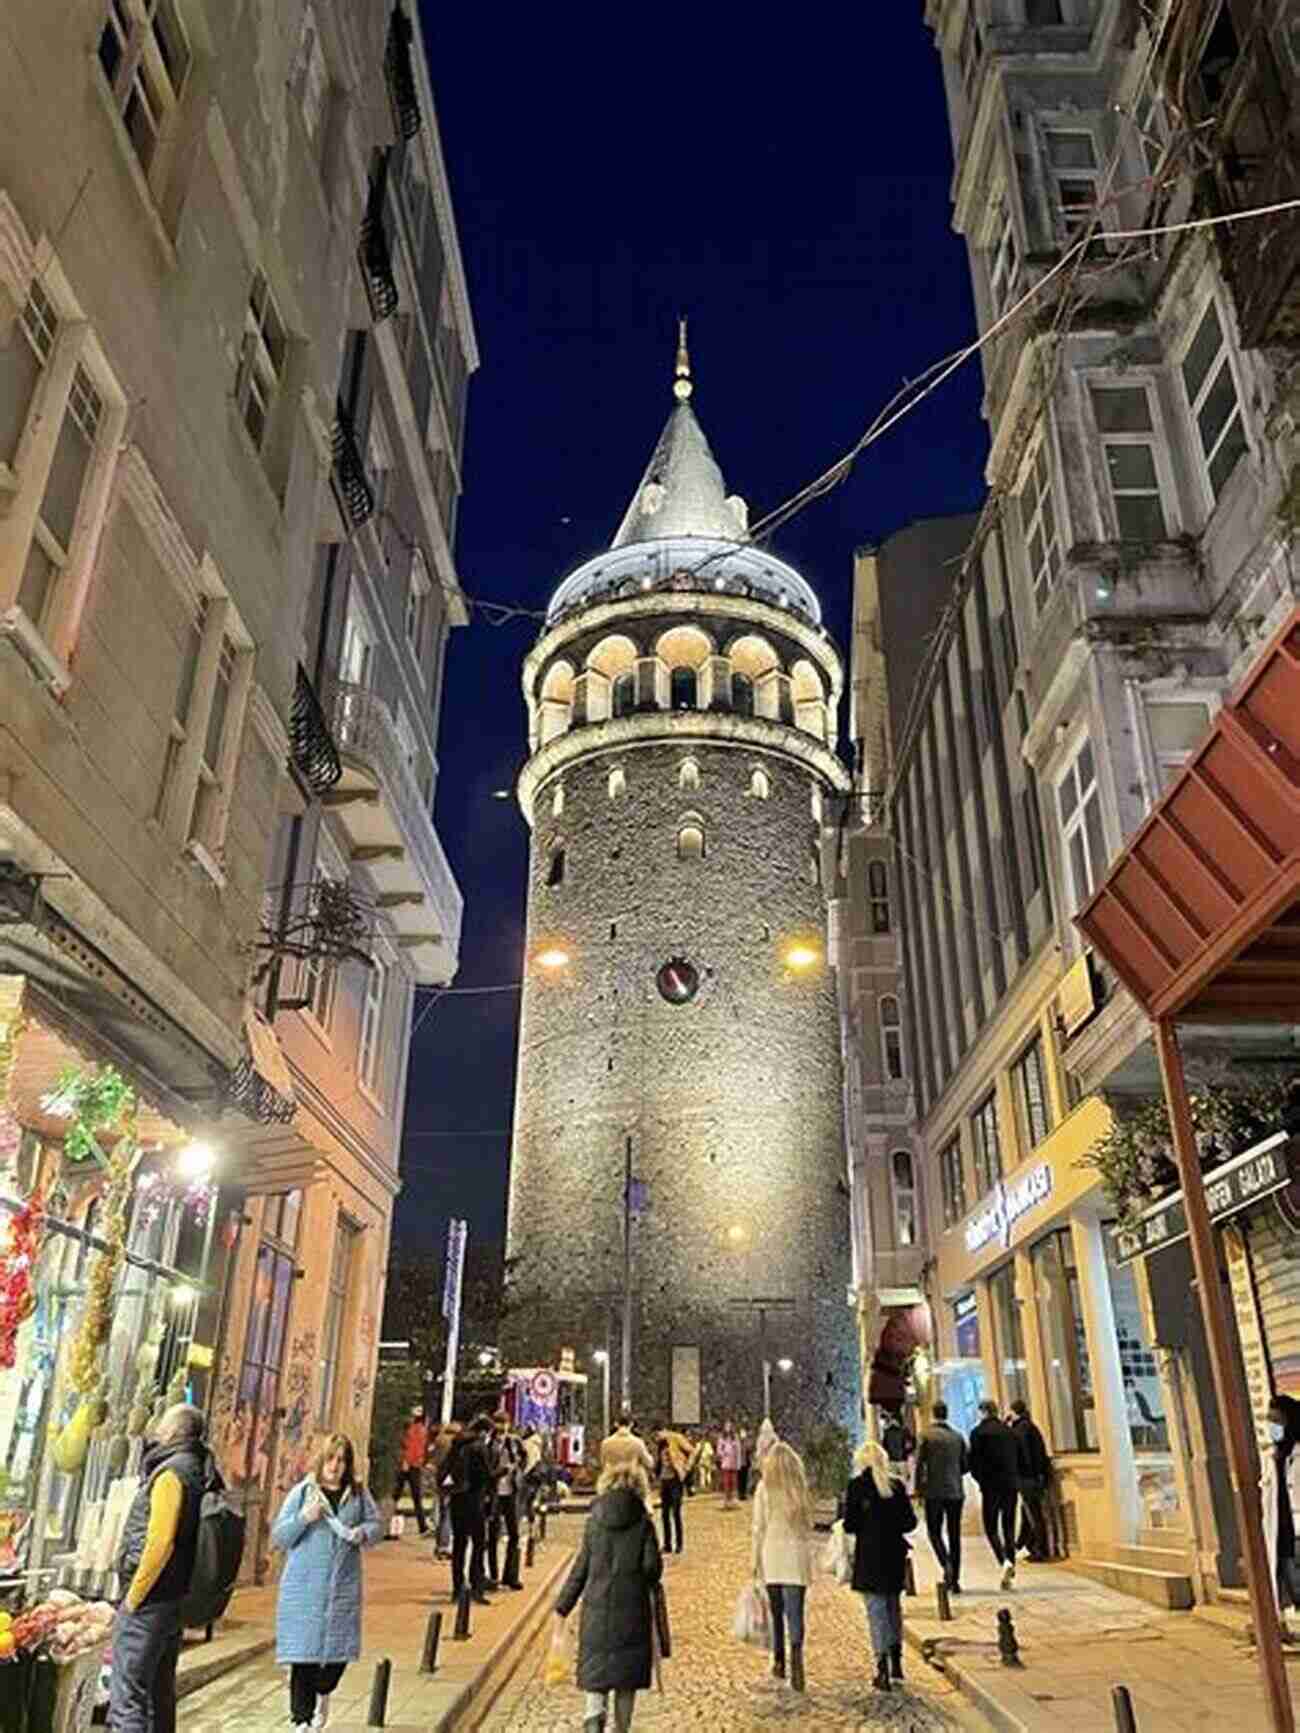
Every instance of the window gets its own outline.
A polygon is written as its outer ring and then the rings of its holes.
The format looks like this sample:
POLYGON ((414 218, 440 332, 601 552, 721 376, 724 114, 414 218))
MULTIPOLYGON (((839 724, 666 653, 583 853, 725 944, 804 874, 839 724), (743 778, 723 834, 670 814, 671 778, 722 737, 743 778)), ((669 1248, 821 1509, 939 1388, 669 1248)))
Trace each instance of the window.
POLYGON ((1210 299, 1180 368, 1192 417, 1195 422, 1212 501, 1217 500, 1231 472, 1247 449, 1237 385, 1215 299, 1210 299))
POLYGON ((1171 1460, 1169 1427, 1157 1363, 1149 1339, 1137 1290, 1134 1267, 1116 1263, 1112 1223, 1101 1226, 1130 1439, 1135 1453, 1158 1459, 1140 1464, 1139 1479, 1145 1504, 1176 1508, 1178 1496, 1171 1460), (1147 1479, 1154 1479, 1157 1485, 1148 1491, 1147 1479))
POLYGON ((732 671, 732 708, 734 713, 743 717, 753 717, 755 713, 755 692, 753 679, 748 675, 732 671))
POLYGON ((893 1191, 896 1242, 899 1247, 911 1247, 918 1243, 919 1231, 913 1157, 909 1150, 897 1149, 891 1153, 890 1162, 893 1191))
POLYGON ((879 1016, 881 1031, 883 1065, 886 1078, 892 1081, 903 1080, 905 1073, 902 1044, 901 1025, 898 999, 893 995, 883 995, 879 1001, 879 1016))
POLYGON ((266 449, 275 405, 282 384, 287 354, 287 335, 264 274, 260 269, 254 276, 246 311, 243 347, 236 387, 236 400, 246 430, 260 452, 266 449))
POLYGON ((339 676, 344 684, 362 689, 369 689, 374 659, 374 639, 369 623, 354 604, 346 618, 339 662, 339 676))
POLYGON ((988 263, 990 294, 994 311, 999 317, 1012 306, 1019 296, 1019 253, 1009 196, 1005 189, 995 199, 989 232, 988 263))
POLYGON ((1118 534, 1122 540, 1149 541, 1164 539, 1169 533, 1156 466, 1156 437, 1148 391, 1143 387, 1093 387, 1090 392, 1094 415, 1101 440, 1118 534))
POLYGON ((1036 609, 1041 612, 1061 571, 1061 557, 1046 437, 1040 441, 1028 470, 1018 503, 1022 541, 1028 577, 1036 609))
POLYGON ((1047 129, 1043 135, 1054 220, 1058 236, 1063 243, 1073 242, 1088 228, 1097 210, 1100 177, 1094 141, 1090 131, 1047 129))
POLYGON ((631 714, 635 707, 635 674, 630 670, 620 674, 614 679, 612 691, 612 715, 617 718, 631 714))
POLYGON ((1046 1083, 1044 1051, 1041 1036, 1035 1035, 1011 1068, 1011 1083, 1018 1138, 1021 1156, 1026 1156, 1046 1138, 1052 1128, 1046 1083))
POLYGON ((885 861, 873 860, 868 863, 868 890, 870 910, 870 929, 875 934, 888 934, 891 928, 888 876, 888 871, 885 861))
POLYGON ((978 1198, 988 1194, 1002 1177, 1004 1171, 995 1091, 989 1093, 970 1117, 973 1143, 975 1189, 978 1198))
POLYGON ((695 861, 703 859, 705 854, 705 834, 701 823, 695 819, 683 823, 677 834, 676 853, 679 861, 695 861))
POLYGON ((237 641, 230 629, 232 609, 227 596, 205 594, 199 599, 182 652, 172 723, 156 814, 164 829, 177 843, 197 845, 206 867, 213 872, 223 844, 230 799, 237 770, 253 667, 253 647, 237 641))
POLYGON ((323 1430, 330 1429, 334 1418, 338 1379, 343 1322, 347 1306, 355 1248, 360 1231, 354 1224, 341 1214, 337 1223, 330 1273, 322 1345, 321 1372, 316 1425, 323 1430))
POLYGON ((1025 840, 1025 864, 1027 869, 1026 890, 1030 896, 1042 888, 1045 878, 1045 858, 1036 790, 1028 781, 1019 796, 1025 840))
POLYGON ((1157 785, 1153 793, 1153 801, 1168 786, 1193 750, 1198 746, 1210 726, 1211 710, 1208 702, 1184 699, 1156 699, 1149 697, 1144 702, 1157 785))
POLYGON ((626 790, 626 778, 624 770, 621 766, 617 766, 609 771, 607 786, 609 799, 614 800, 625 794, 626 790))
MULTIPOLYGON (((303 958, 299 996, 306 1001, 305 1007, 321 1030, 328 1030, 331 1021, 337 978, 337 963, 331 959, 318 955, 303 958)), ((326 852, 322 842, 311 883, 307 891, 309 912, 313 913, 321 906, 321 886, 342 884, 344 874, 341 861, 329 850, 326 863, 318 857, 326 852)))
POLYGON ((670 683, 670 705, 673 710, 690 709, 696 707, 697 695, 697 677, 694 668, 678 667, 671 670, 670 683))
POLYGON ((682 762, 679 773, 679 787, 684 790, 691 790, 698 789, 700 782, 700 773, 698 763, 693 759, 688 758, 682 762))
POLYGON ((98 44, 98 58, 135 153, 147 177, 153 168, 160 143, 183 92, 191 61, 191 50, 174 0, 110 0, 98 44))
POLYGON ((750 796, 755 799, 766 800, 770 797, 770 779, 766 771, 761 768, 754 768, 751 774, 749 789, 750 796))
POLYGON ((1061 0, 1026 0, 1026 24, 1031 27, 1058 25, 1063 22, 1061 0))
POLYGON ((1108 857, 1102 821, 1100 797, 1091 742, 1085 739, 1058 786, 1058 811, 1068 864, 1075 911, 1085 903, 1101 881, 1108 857))
POLYGON ((301 1205, 301 1191, 268 1196, 263 1200, 261 1233, 255 1270, 235 1410, 242 1423, 240 1430, 247 1443, 242 1472, 245 1482, 262 1484, 273 1446, 277 1399, 296 1270, 296 1247, 301 1205))
POLYGON ((822 883, 822 863, 820 846, 815 838, 810 846, 809 865, 809 881, 812 885, 820 888, 822 883))
POLYGON ((422 661, 424 649, 427 603, 430 587, 423 555, 416 549, 412 562, 407 592, 404 619, 404 635, 417 661, 422 661))
POLYGON ((1091 1372, 1071 1230, 1067 1228, 1054 1231, 1030 1250, 1048 1397, 1052 1444, 1057 1452, 1094 1451, 1099 1445, 1091 1372))
POLYGON ((552 817, 559 818, 563 814, 565 802, 565 792, 562 784, 557 784, 552 795, 551 807, 552 817))
POLYGON ((565 883, 566 865, 566 850, 562 847, 558 847, 552 850, 549 861, 546 879, 547 888, 557 888, 565 883))
POLYGON ((383 1025, 386 1008, 391 962, 380 947, 376 947, 366 978, 362 1002, 358 1049, 358 1074, 362 1083, 373 1092, 377 1090, 379 1080, 383 1025))
POLYGON ((1023 1332, 1015 1283, 1014 1264, 1007 1264, 988 1280, 988 1290, 993 1315, 996 1349, 1001 1375, 1003 1405, 1008 1406, 1016 1399, 1030 1400, 1023 1332))
POLYGON ((941 1150, 939 1158, 940 1177, 945 1227, 951 1228, 963 1218, 967 1211, 967 1201, 963 1160, 959 1138, 955 1137, 941 1150))

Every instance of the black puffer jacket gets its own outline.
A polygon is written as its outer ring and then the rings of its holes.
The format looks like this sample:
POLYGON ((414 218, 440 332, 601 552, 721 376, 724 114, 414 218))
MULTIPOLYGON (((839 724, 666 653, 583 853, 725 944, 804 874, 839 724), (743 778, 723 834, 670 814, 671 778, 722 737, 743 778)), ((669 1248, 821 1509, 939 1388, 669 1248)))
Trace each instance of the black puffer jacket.
POLYGON ((122 1593, 127 1592, 143 1553, 148 1530, 153 1484, 162 1473, 170 1470, 181 1480, 183 1499, 172 1555, 144 1601, 149 1605, 183 1600, 189 1588, 194 1566, 202 1496, 208 1486, 221 1486, 210 1451, 198 1441, 151 1446, 143 1455, 140 1487, 130 1508, 124 1527, 117 1569, 122 1593))
POLYGON ((625 1488, 617 1488, 598 1498, 589 1515, 579 1555, 557 1601, 557 1611, 565 1617, 582 1598, 577 1684, 585 1691, 648 1689, 652 1682, 651 1591, 662 1576, 662 1563, 654 1526, 643 1500, 625 1488))
POLYGON ((917 1518, 904 1484, 895 1481, 890 1498, 882 1498, 869 1471, 852 1478, 847 1489, 843 1521, 845 1533, 856 1537, 852 1584, 854 1591, 879 1594, 899 1594, 903 1591, 909 1547, 905 1536, 917 1527, 917 1518))

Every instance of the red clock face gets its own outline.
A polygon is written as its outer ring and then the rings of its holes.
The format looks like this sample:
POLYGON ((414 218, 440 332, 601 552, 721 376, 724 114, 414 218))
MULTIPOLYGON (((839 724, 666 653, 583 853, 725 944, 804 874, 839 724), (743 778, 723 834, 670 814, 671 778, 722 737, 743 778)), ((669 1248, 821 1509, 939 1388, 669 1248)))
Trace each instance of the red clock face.
POLYGON ((674 1005, 685 1005, 693 999, 698 991, 700 982, 698 970, 692 963, 683 958, 672 958, 661 966, 656 977, 658 991, 665 1001, 674 1005))

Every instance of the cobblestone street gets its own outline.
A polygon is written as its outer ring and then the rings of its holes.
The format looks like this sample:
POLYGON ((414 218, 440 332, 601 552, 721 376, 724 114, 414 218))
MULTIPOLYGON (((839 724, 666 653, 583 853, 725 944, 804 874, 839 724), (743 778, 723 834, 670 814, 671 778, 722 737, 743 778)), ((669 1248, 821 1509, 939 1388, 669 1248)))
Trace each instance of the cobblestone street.
MULTIPOLYGON (((808 1692, 803 1699, 768 1677, 768 1656, 735 1640, 730 1631, 736 1596, 749 1571, 749 1506, 724 1514, 716 1498, 701 1498, 687 1503, 685 1553, 667 1560, 666 1581, 673 1635, 674 1657, 664 1665, 664 1695, 641 1694, 634 1724, 639 1733, 660 1733, 696 1726, 738 1732, 788 1724, 810 1733, 844 1733, 861 1728, 889 1728, 918 1733, 970 1725, 949 1686, 906 1656, 907 1689, 885 1697, 873 1691, 864 1610, 860 1598, 820 1576, 810 1594, 807 1651, 808 1692)), ((541 1674, 551 1627, 550 1621, 482 1726, 485 1733, 558 1733, 582 1726, 582 1698, 573 1687, 545 1687, 541 1674)), ((579 1608, 571 1621, 575 1639, 579 1608)))

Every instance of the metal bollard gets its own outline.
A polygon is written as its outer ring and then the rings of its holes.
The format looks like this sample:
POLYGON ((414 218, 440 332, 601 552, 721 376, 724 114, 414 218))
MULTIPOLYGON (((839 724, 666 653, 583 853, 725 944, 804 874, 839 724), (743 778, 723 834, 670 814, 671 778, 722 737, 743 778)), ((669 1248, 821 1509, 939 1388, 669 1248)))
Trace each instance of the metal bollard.
POLYGON ((909 1596, 916 1597, 916 1583, 913 1560, 909 1552, 905 1560, 905 1581, 904 1585, 905 1593, 909 1596))
POLYGON ((547 1512, 544 1507, 540 1515, 539 1534, 539 1539, 540 1543, 544 1544, 546 1539, 547 1525, 547 1512))
POLYGON ((950 1595, 946 1584, 941 1581, 936 1583, 936 1596, 938 1617, 941 1622, 951 1622, 953 1618, 950 1595))
POLYGON ((1022 1665, 1019 1648, 1010 1611, 1004 1608, 998 1611, 997 1618, 998 1627, 997 1640, 1002 1665, 1006 1667, 1018 1667, 1022 1665))
POLYGON ((534 1566, 536 1539, 533 1527, 530 1523, 526 1539, 525 1554, 525 1566, 530 1569, 534 1566))
POLYGON ((1112 1702, 1114 1710, 1117 1733, 1137 1733, 1137 1724, 1130 1694, 1126 1686, 1117 1685, 1112 1688, 1112 1702))
POLYGON ((431 1673, 436 1672, 441 1632, 442 1618, 442 1611, 435 1610, 429 1615, 420 1667, 420 1672, 431 1673))
POLYGON ((467 1640, 471 1637, 470 1620, 470 1611, 471 1599, 469 1586, 465 1585, 457 1598, 455 1627, 453 1633, 453 1640, 467 1640))
POLYGON ((377 1663, 372 1688, 367 1725, 371 1728, 383 1728, 386 1723, 387 1702, 391 1679, 392 1663, 390 1659, 384 1658, 377 1663))

